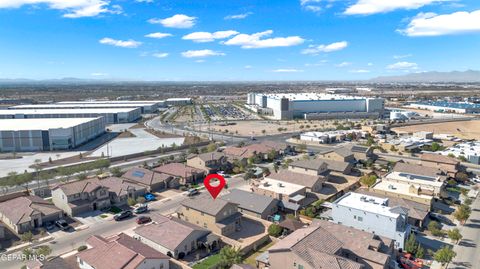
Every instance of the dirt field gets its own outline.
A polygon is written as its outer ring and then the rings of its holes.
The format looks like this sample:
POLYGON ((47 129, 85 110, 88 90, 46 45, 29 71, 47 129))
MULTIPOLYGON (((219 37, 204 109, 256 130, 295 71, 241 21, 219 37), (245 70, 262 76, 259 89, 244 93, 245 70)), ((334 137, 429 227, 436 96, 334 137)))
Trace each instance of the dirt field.
POLYGON ((433 134, 450 134, 460 138, 467 139, 480 139, 480 120, 476 120, 474 121, 467 121, 451 122, 443 123, 429 124, 410 126, 401 127, 392 129, 393 131, 398 132, 407 132, 430 131, 435 133, 433 134))
MULTIPOLYGON (((296 122, 294 121, 239 121, 234 125, 221 126, 220 123, 212 124, 210 126, 214 131, 219 132, 224 132, 228 129, 228 133, 231 133, 244 136, 253 136, 272 135, 297 131, 308 131, 317 129, 330 128, 334 128, 333 121, 302 121, 304 120, 296 122)), ((202 125, 202 129, 207 129, 206 125, 202 125)), ((337 122, 342 123, 342 120, 337 122)))

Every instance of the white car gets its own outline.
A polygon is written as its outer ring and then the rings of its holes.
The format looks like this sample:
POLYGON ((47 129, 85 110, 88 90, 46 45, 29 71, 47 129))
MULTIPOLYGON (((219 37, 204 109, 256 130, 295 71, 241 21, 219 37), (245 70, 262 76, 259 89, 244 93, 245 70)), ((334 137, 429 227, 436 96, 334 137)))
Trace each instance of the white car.
POLYGON ((470 181, 476 183, 480 183, 480 178, 479 177, 475 177, 475 178, 470 179, 470 181))

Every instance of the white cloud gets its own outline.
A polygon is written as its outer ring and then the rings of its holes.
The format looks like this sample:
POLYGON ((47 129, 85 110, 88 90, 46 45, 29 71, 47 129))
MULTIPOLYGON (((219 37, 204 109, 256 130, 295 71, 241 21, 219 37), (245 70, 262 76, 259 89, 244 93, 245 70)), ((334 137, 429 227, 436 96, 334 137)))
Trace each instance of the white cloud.
POLYGON ((357 69, 355 70, 351 70, 348 72, 353 73, 369 73, 370 71, 371 70, 361 69, 357 69))
POLYGON ((216 39, 224 39, 232 36, 238 34, 238 32, 233 30, 227 30, 225 31, 218 31, 213 33, 207 32, 194 32, 186 35, 182 37, 182 39, 187 40, 191 40, 198 43, 208 42, 212 42, 216 39))
POLYGON ((300 0, 300 4, 303 9, 314 12, 318 12, 322 10, 322 8, 320 5, 320 3, 323 1, 321 0, 300 0))
POLYGON ((272 70, 272 72, 281 73, 292 73, 303 72, 303 70, 295 69, 291 68, 289 69, 278 69, 272 70))
POLYGON ((373 66, 374 64, 370 62, 366 64, 368 65, 366 66, 373 66))
POLYGON ((260 32, 249 35, 250 34, 239 34, 230 39, 222 44, 229 45, 233 45, 240 46, 245 49, 260 48, 282 47, 286 47, 298 45, 303 43, 304 39, 298 36, 278 37, 262 39, 262 37, 269 36, 274 32, 271 29, 266 31, 260 32))
POLYGON ((153 0, 135 0, 135 2, 144 3, 152 3, 155 1, 153 0))
POLYGON ((207 49, 203 49, 205 50, 189 50, 181 53, 183 57, 188 58, 196 58, 214 56, 223 56, 226 54, 224 53, 215 51, 207 49))
POLYGON ((337 67, 346 67, 352 65, 352 63, 350 62, 343 62, 339 64, 334 65, 337 67))
POLYGON ((100 77, 108 76, 108 73, 96 72, 90 74, 91 76, 100 77))
POLYGON ((223 18, 226 20, 239 19, 244 19, 249 16, 253 14, 252 12, 248 12, 246 13, 231 15, 229 15, 223 18))
POLYGON ((164 27, 175 28, 190 28, 194 26, 197 18, 195 17, 188 16, 183 14, 177 14, 173 16, 168 18, 162 19, 153 18, 147 21, 152 24, 160 24, 164 26, 164 27))
POLYGON ((168 53, 153 53, 152 56, 158 58, 164 58, 168 56, 170 54, 168 53))
POLYGON ((145 37, 159 39, 172 36, 172 34, 168 33, 167 33, 156 32, 152 33, 145 35, 145 37))
POLYGON ((128 40, 118 40, 106 37, 106 38, 101 39, 99 42, 102 44, 110 45, 118 47, 131 48, 136 48, 138 47, 143 43, 141 42, 130 39, 128 40))
POLYGON ((92 17, 97 16, 104 13, 110 13, 117 14, 122 13, 121 7, 117 5, 113 5, 109 7, 110 1, 106 0, 0 0, 0 8, 17 8, 21 7, 25 5, 38 5, 42 4, 46 5, 51 9, 60 10, 64 11, 63 17, 69 18, 92 17))
POLYGON ((432 13, 420 13, 409 23, 406 29, 398 30, 401 33, 408 36, 435 36, 456 34, 480 32, 480 10, 469 12, 457 12, 449 14, 439 15, 432 13))
POLYGON ((342 42, 337 42, 326 45, 322 44, 323 45, 310 45, 309 48, 302 50, 302 54, 318 54, 322 52, 326 53, 331 52, 338 51, 344 49, 348 46, 348 42, 346 41, 340 41, 342 42))
POLYGON ((387 68, 387 69, 394 70, 401 70, 418 69, 418 67, 417 63, 402 61, 404 62, 399 62, 392 64, 388 65, 387 68))
POLYGON ((254 68, 250 65, 246 65, 245 64, 244 69, 251 69, 254 68))
POLYGON ((394 55, 393 58, 395 59, 399 59, 408 58, 414 56, 411 54, 405 54, 401 55, 394 55))
POLYGON ((408 10, 413 9, 417 9, 426 5, 438 2, 445 2, 451 0, 358 0, 356 3, 350 6, 345 10, 344 14, 351 15, 369 15, 379 13, 384 13, 392 11, 399 9, 406 9, 408 10))

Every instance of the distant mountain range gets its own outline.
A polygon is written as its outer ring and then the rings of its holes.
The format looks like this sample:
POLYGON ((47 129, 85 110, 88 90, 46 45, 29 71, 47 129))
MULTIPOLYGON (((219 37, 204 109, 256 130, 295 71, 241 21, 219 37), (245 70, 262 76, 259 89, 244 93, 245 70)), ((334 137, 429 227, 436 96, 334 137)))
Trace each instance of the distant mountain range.
POLYGON ((470 70, 465 71, 438 72, 434 71, 428 72, 412 73, 408 74, 399 76, 383 76, 371 79, 368 81, 381 83, 396 82, 405 83, 409 82, 412 83, 416 82, 425 83, 439 83, 444 82, 461 83, 476 82, 480 82, 480 71, 470 70))

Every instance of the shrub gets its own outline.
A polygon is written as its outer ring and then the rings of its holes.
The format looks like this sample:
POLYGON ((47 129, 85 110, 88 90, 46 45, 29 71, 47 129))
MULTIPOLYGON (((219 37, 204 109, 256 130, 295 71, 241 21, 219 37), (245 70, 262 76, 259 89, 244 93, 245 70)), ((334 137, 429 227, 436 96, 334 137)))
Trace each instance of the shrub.
POLYGON ((133 206, 138 202, 136 200, 132 198, 128 198, 127 202, 129 206, 133 206))
POLYGON ((280 236, 283 230, 279 225, 275 224, 271 224, 268 228, 268 234, 271 236, 277 237, 280 236))
POLYGON ((78 247, 77 251, 79 252, 83 251, 87 249, 87 247, 88 246, 82 245, 78 247))

